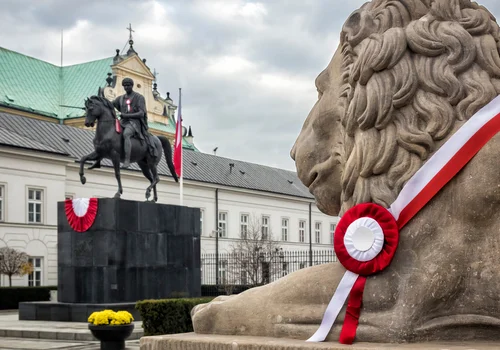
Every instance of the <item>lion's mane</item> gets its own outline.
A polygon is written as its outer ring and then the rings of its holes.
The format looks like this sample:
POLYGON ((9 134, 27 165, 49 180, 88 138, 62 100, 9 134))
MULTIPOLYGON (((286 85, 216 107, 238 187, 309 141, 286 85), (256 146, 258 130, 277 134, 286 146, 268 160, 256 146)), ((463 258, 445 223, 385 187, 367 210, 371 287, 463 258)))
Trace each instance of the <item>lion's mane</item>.
POLYGON ((408 180, 456 129, 500 92, 499 28, 494 17, 484 8, 467 0, 374 0, 352 14, 345 24, 341 35, 343 86, 341 98, 346 110, 341 119, 343 140, 339 153, 343 169, 341 181, 342 189, 342 206, 341 215, 349 208, 358 203, 372 202, 389 207, 408 180))

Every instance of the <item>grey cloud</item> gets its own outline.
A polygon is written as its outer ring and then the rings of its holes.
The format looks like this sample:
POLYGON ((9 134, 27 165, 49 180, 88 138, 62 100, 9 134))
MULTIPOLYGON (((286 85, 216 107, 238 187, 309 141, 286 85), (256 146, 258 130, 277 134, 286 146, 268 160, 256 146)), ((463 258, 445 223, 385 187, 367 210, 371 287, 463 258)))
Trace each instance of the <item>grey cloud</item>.
MULTIPOLYGON (((89 28, 65 43, 65 62, 72 63, 82 62, 114 55, 116 48, 122 49, 128 38, 125 28, 130 22, 136 30, 134 46, 142 58, 147 58, 147 64, 159 72, 159 90, 164 97, 168 90, 177 104, 179 87, 183 88, 183 108, 184 124, 192 126, 197 146, 209 153, 217 145, 219 155, 294 170, 295 166, 289 156, 289 152, 309 111, 316 100, 315 78, 329 62, 335 50, 339 32, 346 17, 366 1, 356 0, 262 0, 267 12, 261 22, 233 23, 229 25, 208 15, 199 9, 200 4, 211 2, 177 0, 173 1, 99 0, 46 0, 42 1, 14 0, 3 0, 0 15, 0 46, 40 58, 57 64, 59 60, 59 42, 56 34, 62 29, 69 33, 82 20, 89 21, 89 28), (224 55, 241 57, 251 62, 255 68, 240 73, 215 75, 206 73, 206 69, 210 62, 224 55), (293 86, 271 89, 254 82, 254 77, 264 73, 296 77, 291 84, 303 84, 297 88, 293 86), (138 30, 153 21, 175 26, 179 34, 162 31, 147 34, 138 30), (170 9, 158 20, 151 10, 155 3, 170 9)), ((500 14, 500 4, 495 0, 480 1, 495 14, 500 14)))

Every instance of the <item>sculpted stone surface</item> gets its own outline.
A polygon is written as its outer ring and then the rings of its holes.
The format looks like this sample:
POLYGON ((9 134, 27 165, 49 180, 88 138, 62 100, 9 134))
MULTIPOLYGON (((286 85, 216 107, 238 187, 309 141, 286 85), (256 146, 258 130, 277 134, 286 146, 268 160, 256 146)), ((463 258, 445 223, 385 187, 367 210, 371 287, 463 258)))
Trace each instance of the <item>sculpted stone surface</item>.
MULTIPOLYGON (((499 28, 494 18, 485 8, 467 0, 377 0, 366 4, 349 17, 342 28, 340 44, 329 65, 317 78, 318 97, 291 152, 301 179, 314 195, 321 210, 329 215, 341 215, 357 203, 372 202, 387 207, 394 201, 404 185, 441 145, 476 112, 500 93, 499 28)), ((498 161, 500 138, 498 134, 400 231, 400 242, 394 259, 387 269, 367 279, 355 342, 399 342, 445 340, 500 339, 500 234, 500 165, 498 161)), ((236 296, 219 298, 209 304, 201 305, 193 310, 193 325, 196 333, 290 337, 304 340, 310 337, 320 324, 324 311, 345 271, 341 264, 335 263, 303 269, 266 286, 249 290, 236 296)), ((327 339, 337 342, 346 309, 340 313, 327 339)))

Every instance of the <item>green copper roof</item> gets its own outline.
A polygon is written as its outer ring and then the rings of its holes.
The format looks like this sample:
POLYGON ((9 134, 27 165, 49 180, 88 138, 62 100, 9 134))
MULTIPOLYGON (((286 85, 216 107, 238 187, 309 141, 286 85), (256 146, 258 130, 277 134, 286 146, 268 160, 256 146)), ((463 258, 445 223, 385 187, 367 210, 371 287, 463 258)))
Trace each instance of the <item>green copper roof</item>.
POLYGON ((58 110, 56 102, 57 91, 59 87, 59 68, 48 63, 2 48, 0 48, 0 103, 25 110, 39 113, 48 116, 57 117, 56 111, 58 110))
POLYGON ((97 93, 98 87, 105 86, 107 73, 111 71, 112 57, 70 66, 61 67, 0 47, 0 104, 60 119, 82 116, 82 111, 77 109, 59 107, 62 105, 83 106, 84 98, 97 93))
MULTIPOLYGON (((112 73, 111 65, 113 64, 113 57, 65 67, 61 70, 63 76, 61 90, 63 105, 76 106, 84 106, 84 102, 85 98, 98 93, 98 88, 106 86, 107 73, 112 73)), ((70 108, 63 108, 63 113, 62 118, 74 117, 78 117, 82 116, 82 110, 70 108)))
MULTIPOLYGON (((62 67, 0 47, 0 105, 14 108, 61 120, 70 118, 81 117, 84 113, 80 109, 60 107, 60 105, 83 107, 85 98, 98 93, 98 88, 106 86, 107 73, 112 73, 113 57, 62 67)), ((175 122, 170 118, 171 124, 167 126, 161 123, 150 122, 149 126, 153 129, 164 131, 175 134, 175 122)), ((190 144, 184 138, 182 147, 198 151, 195 146, 190 144)))

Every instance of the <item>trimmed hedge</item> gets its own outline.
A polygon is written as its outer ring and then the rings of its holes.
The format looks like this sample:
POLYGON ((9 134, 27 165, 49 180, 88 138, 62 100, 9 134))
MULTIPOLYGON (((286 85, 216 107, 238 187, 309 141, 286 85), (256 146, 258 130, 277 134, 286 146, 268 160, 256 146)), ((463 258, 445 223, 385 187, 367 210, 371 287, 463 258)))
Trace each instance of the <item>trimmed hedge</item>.
POLYGON ((251 285, 201 285, 201 294, 203 297, 214 296, 227 295, 229 290, 230 294, 239 294, 243 292, 257 286, 251 285))
POLYGON ((50 301, 50 290, 57 290, 57 286, 41 286, 39 287, 0 287, 0 310, 14 309, 18 309, 20 302, 41 301, 50 301))
POLYGON ((186 298, 170 299, 148 300, 140 301, 136 303, 136 308, 140 313, 144 330, 144 335, 148 336, 192 332, 193 330, 190 313, 193 307, 197 305, 210 302, 214 298, 210 297, 203 298, 186 298))

